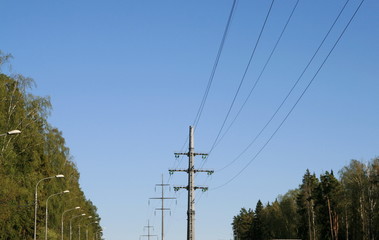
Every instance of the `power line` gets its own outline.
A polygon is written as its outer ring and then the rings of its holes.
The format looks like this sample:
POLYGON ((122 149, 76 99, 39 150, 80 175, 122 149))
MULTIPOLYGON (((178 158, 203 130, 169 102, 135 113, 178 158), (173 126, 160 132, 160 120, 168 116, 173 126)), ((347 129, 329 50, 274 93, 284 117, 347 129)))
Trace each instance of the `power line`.
POLYGON ((280 34, 273 48, 260 73, 258 77, 254 83, 248 95, 241 106, 236 115, 224 133, 219 140, 215 145, 215 147, 220 143, 232 126, 242 111, 246 104, 250 98, 257 85, 266 69, 266 68, 272 57, 287 27, 297 7, 300 0, 297 0, 280 34))
POLYGON ((209 92, 210 89, 214 78, 221 54, 224 46, 225 41, 227 37, 230 25, 233 18, 235 9, 237 4, 237 0, 233 0, 233 2, 229 15, 225 29, 223 35, 217 54, 211 73, 208 81, 207 86, 200 105, 192 126, 196 127, 199 121, 205 105, 209 92))
POLYGON ((362 0, 352 16, 334 44, 333 46, 320 66, 304 90, 290 110, 280 124, 276 129, 274 132, 266 142, 254 156, 238 173, 225 183, 217 187, 211 189, 211 190, 215 190, 220 188, 228 184, 238 177, 257 157, 263 150, 268 144, 279 130, 300 101, 301 99, 309 88, 320 71, 326 62, 338 43, 346 31, 352 21, 356 15, 356 14, 365 0, 362 0))
POLYGON ((273 3, 274 5, 275 0, 272 0, 269 9, 267 13, 259 34, 252 52, 250 56, 249 60, 243 74, 236 92, 230 106, 222 124, 222 125, 214 141, 210 151, 209 150, 209 154, 211 153, 214 148, 219 137, 223 129, 228 118, 233 107, 240 90, 250 66, 258 45, 260 41, 261 37, 266 25, 268 19, 272 9, 273 3))
MULTIPOLYGON (((297 7, 300 0, 297 0, 279 36, 264 65, 258 77, 254 83, 248 95, 245 99, 243 104, 241 106, 236 115, 220 139, 218 139, 218 138, 227 119, 231 109, 229 109, 229 111, 225 118, 224 123, 218 134, 218 135, 214 142, 209 154, 211 153, 216 146, 220 143, 232 126, 236 120, 246 104, 256 87, 258 83, 273 55, 290 21, 297 7)), ((231 162, 231 163, 224 167, 219 170, 222 170, 230 165, 236 161, 240 156, 239 156, 231 162)), ((241 156, 248 148, 240 154, 241 156)), ((206 163, 204 162, 202 166, 206 163)))
POLYGON ((268 126, 272 121, 283 106, 298 84, 311 64, 321 48, 331 32, 347 5, 350 0, 347 0, 341 9, 339 13, 336 18, 321 42, 304 69, 286 96, 279 105, 273 114, 260 131, 248 145, 235 159, 225 166, 218 170, 219 171, 223 170, 231 165, 239 159, 255 142, 261 135, 268 126))
MULTIPOLYGON (((236 8, 238 3, 237 0, 233 0, 233 2, 224 31, 216 57, 215 61, 213 65, 211 73, 208 81, 207 86, 200 105, 194 120, 193 125, 195 127, 196 127, 200 119, 202 113, 213 81, 216 71, 221 55, 229 30, 235 11, 236 8)), ((180 151, 181 152, 182 152, 189 139, 187 137, 180 151)), ((178 167, 183 159, 183 157, 182 157, 175 168, 178 167)), ((168 183, 171 179, 171 174, 168 180, 168 181, 168 183)))

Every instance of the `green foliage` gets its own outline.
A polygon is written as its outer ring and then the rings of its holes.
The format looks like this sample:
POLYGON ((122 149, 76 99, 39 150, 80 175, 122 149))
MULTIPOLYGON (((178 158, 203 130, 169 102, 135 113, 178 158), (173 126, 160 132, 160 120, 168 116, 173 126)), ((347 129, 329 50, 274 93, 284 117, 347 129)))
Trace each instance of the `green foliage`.
POLYGON ((263 205, 261 201, 259 199, 258 201, 255 210, 253 221, 252 230, 252 237, 257 240, 263 240, 265 237, 265 230, 263 222, 263 205))
POLYGON ((274 201, 265 205, 258 201, 255 212, 243 208, 238 215, 234 217, 232 225, 235 239, 244 240, 288 239, 321 240, 355 239, 370 240, 378 239, 379 233, 379 158, 375 158, 366 164, 352 159, 350 163, 339 172, 340 180, 335 177, 333 171, 327 171, 318 178, 307 169, 303 177, 302 183, 299 188, 288 192, 274 201))
POLYGON ((315 175, 316 174, 310 174, 310 171, 307 169, 300 186, 296 201, 297 207, 297 213, 299 218, 298 227, 298 236, 302 239, 311 240, 316 238, 316 225, 315 220, 316 216, 315 211, 315 203, 316 189, 319 185, 319 181, 315 175))
POLYGON ((232 225, 233 227, 233 231, 235 238, 236 239, 240 240, 244 240, 251 239, 252 235, 252 226, 254 217, 254 213, 251 209, 245 210, 247 209, 243 208, 240 210, 240 214, 234 217, 232 225))
MULTIPOLYGON (((46 199, 51 195, 68 189, 71 193, 54 196, 49 200, 48 232, 51 239, 60 239, 61 233, 61 219, 63 211, 80 205, 82 211, 71 211, 64 215, 65 226, 73 216, 84 212, 93 218, 89 219, 84 217, 75 219, 73 226, 77 229, 77 223, 86 224, 91 234, 101 229, 100 224, 88 224, 100 220, 96 208, 91 201, 86 198, 79 185, 79 173, 75 165, 71 160, 70 152, 60 131, 49 124, 48 119, 52 106, 48 97, 35 96, 29 92, 35 85, 33 80, 19 75, 10 76, 1 72, 2 66, 9 61, 12 55, 5 55, 0 50, 0 134, 17 128, 23 132, 18 135, 8 135, 0 136, 0 195, 0 239, 33 239, 34 227, 34 197, 36 184, 41 179, 59 174, 64 174, 66 178, 53 178, 42 181, 38 187, 37 235, 41 238, 45 233, 45 219, 46 199)), ((68 227, 65 227, 65 236, 68 236, 68 227)))

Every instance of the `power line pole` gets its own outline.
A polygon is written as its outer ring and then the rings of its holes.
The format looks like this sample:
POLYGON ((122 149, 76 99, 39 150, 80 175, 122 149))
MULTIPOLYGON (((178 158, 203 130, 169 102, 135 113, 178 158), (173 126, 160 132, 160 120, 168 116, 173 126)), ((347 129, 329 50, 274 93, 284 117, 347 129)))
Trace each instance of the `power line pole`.
POLYGON ((161 240, 164 240, 164 211, 170 210, 170 208, 165 208, 164 205, 164 200, 173 199, 177 199, 173 197, 164 197, 164 188, 165 186, 169 186, 169 184, 164 184, 163 175, 162 173, 162 183, 160 184, 156 184, 156 186, 160 186, 162 190, 161 193, 161 197, 154 197, 149 199, 157 199, 161 200, 161 208, 157 208, 154 210, 160 210, 161 212, 161 240))
POLYGON ((148 239, 149 240, 150 240, 150 237, 157 237, 158 240, 158 236, 156 235, 151 235, 150 232, 150 228, 155 228, 152 226, 150 226, 149 221, 148 219, 148 226, 144 226, 144 231, 147 227, 148 233, 147 235, 140 235, 140 240, 142 236, 143 237, 147 237, 148 239))
POLYGON ((194 135, 193 137, 194 130, 191 125, 189 128, 189 151, 186 153, 175 153, 175 156, 183 155, 187 155, 189 159, 189 164, 188 169, 170 169, 168 173, 172 174, 175 172, 187 172, 188 176, 188 185, 184 187, 174 187, 175 192, 180 189, 187 189, 188 193, 188 199, 187 222, 187 240, 195 240, 195 194, 194 190, 201 189, 204 191, 208 191, 208 187, 203 187, 195 186, 195 180, 194 182, 195 173, 200 172, 206 172, 210 175, 215 171, 209 170, 195 169, 194 165, 194 157, 198 155, 202 155, 204 159, 208 154, 202 153, 195 153, 194 150, 194 135))

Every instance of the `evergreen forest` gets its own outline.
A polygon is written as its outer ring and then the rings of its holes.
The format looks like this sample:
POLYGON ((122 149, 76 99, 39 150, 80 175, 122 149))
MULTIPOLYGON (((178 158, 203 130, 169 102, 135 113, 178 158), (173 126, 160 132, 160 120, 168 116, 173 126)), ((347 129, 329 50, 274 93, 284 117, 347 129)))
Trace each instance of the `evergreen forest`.
POLYGON ((275 201, 264 204, 259 199, 254 210, 242 208, 239 214, 233 217, 232 226, 235 240, 297 239, 308 240, 374 240, 379 239, 379 158, 375 158, 366 163, 352 159, 348 166, 343 167, 336 178, 333 171, 327 171, 318 177, 307 169, 303 177, 302 182, 298 188, 278 197, 275 201))
POLYGON ((27 240, 34 239, 36 219, 36 239, 65 239, 78 239, 78 234, 87 239, 102 239, 100 220, 96 206, 86 197, 79 184, 80 175, 60 130, 48 123, 48 118, 52 108, 49 98, 32 95, 31 91, 35 85, 33 79, 17 74, 5 74, 3 69, 9 69, 12 56, 0 52, 0 171, 0 239, 7 240, 25 239, 27 240), (70 222, 72 226, 72 234, 69 238, 70 228, 70 222), (15 134, 11 130, 18 130, 22 133, 15 134), (62 235, 62 220, 63 222, 63 238, 62 235))

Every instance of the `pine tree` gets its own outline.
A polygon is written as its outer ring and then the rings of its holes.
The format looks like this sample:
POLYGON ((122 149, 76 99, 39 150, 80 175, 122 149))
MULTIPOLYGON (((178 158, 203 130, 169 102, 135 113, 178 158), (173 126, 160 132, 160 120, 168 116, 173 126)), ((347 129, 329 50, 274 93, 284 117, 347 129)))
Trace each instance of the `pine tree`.
POLYGON ((307 169, 303 177, 302 183, 300 186, 300 190, 297 197, 297 207, 300 220, 298 227, 299 236, 303 239, 314 240, 316 239, 316 226, 315 221, 316 217, 315 212, 315 203, 314 205, 315 197, 315 191, 319 183, 317 178, 314 174, 310 174, 310 171, 307 169))
POLYGON ((257 203, 255 209, 253 222, 252 229, 252 235, 254 240, 264 240, 265 238, 265 231, 263 223, 263 205, 261 201, 259 199, 257 203))

